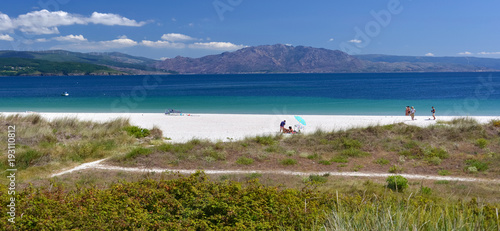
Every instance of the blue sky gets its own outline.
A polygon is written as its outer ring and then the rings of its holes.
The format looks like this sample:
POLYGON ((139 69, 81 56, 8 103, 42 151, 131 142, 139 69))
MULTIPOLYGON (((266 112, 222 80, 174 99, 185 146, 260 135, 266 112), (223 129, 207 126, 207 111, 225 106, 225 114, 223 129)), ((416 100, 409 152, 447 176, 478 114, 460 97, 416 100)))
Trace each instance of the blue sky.
POLYGON ((248 46, 280 44, 300 45, 341 50, 353 54, 379 54, 425 56, 468 56, 500 58, 500 0, 486 0, 474 2, 469 0, 336 0, 299 1, 295 0, 282 1, 244 0, 142 0, 101 1, 65 0, 5 0, 0 12, 0 50, 38 50, 61 49, 83 52, 100 52, 117 51, 157 59, 181 56, 195 57, 235 50, 248 46))

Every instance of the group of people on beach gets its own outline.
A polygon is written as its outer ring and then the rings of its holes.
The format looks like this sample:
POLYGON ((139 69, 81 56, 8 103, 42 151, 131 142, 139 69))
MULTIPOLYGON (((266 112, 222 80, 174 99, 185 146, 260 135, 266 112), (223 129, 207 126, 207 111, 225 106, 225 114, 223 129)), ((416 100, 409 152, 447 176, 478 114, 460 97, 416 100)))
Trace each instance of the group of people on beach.
MULTIPOLYGON (((415 120, 415 116, 416 110, 413 106, 409 107, 411 106, 406 106, 405 115, 408 116, 408 115, 411 116, 412 120, 415 120)), ((434 120, 436 120, 435 114, 436 110, 435 110, 434 106, 430 107, 432 108, 431 112, 434 120)))
POLYGON ((297 132, 293 130, 291 125, 290 127, 289 125, 289 128, 285 128, 286 122, 286 120, 283 120, 280 124, 280 132, 285 133, 290 133, 292 134, 297 132))

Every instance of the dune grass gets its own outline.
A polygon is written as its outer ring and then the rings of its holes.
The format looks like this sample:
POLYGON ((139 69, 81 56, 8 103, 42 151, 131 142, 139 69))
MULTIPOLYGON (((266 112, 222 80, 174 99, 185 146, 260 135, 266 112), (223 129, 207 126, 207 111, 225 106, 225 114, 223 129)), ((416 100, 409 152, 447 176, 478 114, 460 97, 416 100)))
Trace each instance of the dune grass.
MULTIPOLYGON (((75 118, 67 117, 48 121, 37 114, 23 115, 16 114, 8 116, 0 115, 0 123, 7 125, 14 125, 16 129, 16 168, 21 171, 20 179, 28 179, 45 176, 55 170, 67 167, 84 162, 108 157, 126 152, 134 146, 138 145, 137 139, 128 133, 124 128, 130 127, 128 119, 117 119, 112 121, 101 123, 86 121, 81 121, 75 118)), ((3 154, 0 158, 0 168, 7 168, 7 156, 3 154)), ((7 133, 3 131, 0 135, 0 140, 7 141, 7 133)), ((7 150, 7 142, 0 142, 0 150, 7 150)))

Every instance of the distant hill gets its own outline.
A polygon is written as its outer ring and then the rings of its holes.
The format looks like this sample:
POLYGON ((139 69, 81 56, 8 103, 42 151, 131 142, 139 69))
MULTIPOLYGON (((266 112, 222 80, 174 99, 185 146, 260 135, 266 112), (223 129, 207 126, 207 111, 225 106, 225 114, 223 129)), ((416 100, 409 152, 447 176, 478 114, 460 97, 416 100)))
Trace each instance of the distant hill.
POLYGON ((212 73, 216 74, 233 73, 285 73, 289 72, 298 73, 320 73, 343 72, 358 72, 363 69, 363 63, 358 59, 338 50, 332 50, 300 46, 295 47, 279 44, 276 45, 249 47, 232 52, 227 52, 217 55, 211 55, 199 58, 178 57, 160 62, 156 63, 155 67, 159 69, 174 71, 180 73, 201 73, 205 74, 212 73))
POLYGON ((243 48, 233 52, 227 52, 217 55, 211 55, 199 58, 176 57, 159 62, 153 65, 159 69, 172 71, 180 73, 205 74, 246 73, 328 73, 393 72, 463 72, 486 71, 500 71, 500 59, 452 57, 421 57, 377 55, 362 55, 352 56, 340 51, 301 46, 290 46, 277 44, 243 48))
POLYGON ((500 59, 468 57, 438 57, 416 56, 368 55, 350 55, 341 51, 303 46, 290 46, 281 44, 247 47, 236 51, 206 56, 200 58, 178 57, 162 61, 115 52, 102 52, 82 53, 59 50, 32 52, 28 51, 0 51, 0 58, 3 62, 1 75, 73 75, 89 73, 120 74, 134 74, 138 75, 151 74, 208 74, 251 73, 366 73, 389 72, 466 72, 489 71, 500 71, 500 59), (27 62, 33 67, 37 66, 38 70, 28 69, 32 72, 26 72, 27 62), (83 64, 90 64, 99 66, 89 66, 83 64), (70 67, 75 70, 68 69, 70 67))
POLYGON ((84 53, 61 50, 37 51, 11 51, 7 50, 5 51, 0 51, 0 58, 20 58, 49 61, 54 62, 65 62, 86 63, 98 65, 103 65, 126 74, 166 74, 169 73, 162 70, 157 70, 152 66, 157 60, 141 57, 133 56, 117 52, 100 52, 84 53))
POLYGON ((0 76, 15 76, 60 75, 123 75, 124 73, 105 66, 87 63, 71 62, 54 62, 45 60, 25 58, 0 58, 0 76))

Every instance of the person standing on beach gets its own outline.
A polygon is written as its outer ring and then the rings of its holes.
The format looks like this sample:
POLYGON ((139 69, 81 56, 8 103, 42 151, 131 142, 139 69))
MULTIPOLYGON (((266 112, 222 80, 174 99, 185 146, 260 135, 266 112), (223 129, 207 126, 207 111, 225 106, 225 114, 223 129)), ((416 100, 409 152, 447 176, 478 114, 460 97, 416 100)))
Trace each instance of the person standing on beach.
POLYGON ((284 130, 285 132, 284 127, 286 123, 286 120, 285 120, 281 122, 280 125, 280 132, 284 132, 284 130))
POLYGON ((435 113, 435 109, 432 105, 432 110, 431 110, 433 118, 435 119, 433 120, 436 120, 435 113))
POLYGON ((414 117, 416 110, 412 105, 410 112, 410 115, 412 119, 413 121, 414 119, 414 117))
POLYGON ((408 116, 410 115, 410 106, 406 106, 405 115, 408 116))

